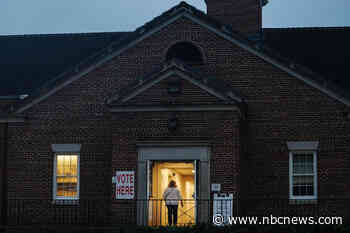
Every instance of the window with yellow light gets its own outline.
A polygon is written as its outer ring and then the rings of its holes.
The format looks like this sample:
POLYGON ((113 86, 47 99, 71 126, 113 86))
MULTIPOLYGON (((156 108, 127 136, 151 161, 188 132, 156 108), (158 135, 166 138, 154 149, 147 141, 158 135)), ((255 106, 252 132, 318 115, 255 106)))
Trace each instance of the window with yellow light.
POLYGON ((54 194, 55 199, 79 199, 79 156, 76 154, 56 154, 55 159, 55 173, 54 181, 55 183, 54 188, 55 196, 54 194))

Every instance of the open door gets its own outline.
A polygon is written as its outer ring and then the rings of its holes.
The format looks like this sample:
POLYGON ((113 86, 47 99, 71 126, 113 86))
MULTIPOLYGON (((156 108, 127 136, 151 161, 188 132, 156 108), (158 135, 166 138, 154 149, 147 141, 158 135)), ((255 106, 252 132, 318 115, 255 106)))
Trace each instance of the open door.
POLYGON ((210 168, 209 167, 210 150, 207 146, 199 147, 189 147, 186 146, 173 148, 169 147, 139 148, 139 153, 137 169, 137 225, 167 225, 167 207, 162 199, 162 195, 170 180, 174 178, 179 186, 186 189, 182 191, 183 197, 186 201, 188 205, 192 202, 192 207, 184 209, 179 209, 179 213, 182 217, 178 219, 178 223, 185 225, 208 222, 210 210, 209 207, 210 192, 209 183, 210 168), (179 178, 183 176, 192 177, 189 179, 179 178))
POLYGON ((147 190, 148 196, 148 225, 153 226, 164 226, 168 225, 168 214, 167 207, 162 199, 163 194, 168 185, 171 180, 175 181, 183 199, 184 206, 178 205, 178 225, 192 225, 196 223, 196 184, 196 176, 195 165, 193 161, 154 161, 148 163, 148 170, 149 170, 147 190))

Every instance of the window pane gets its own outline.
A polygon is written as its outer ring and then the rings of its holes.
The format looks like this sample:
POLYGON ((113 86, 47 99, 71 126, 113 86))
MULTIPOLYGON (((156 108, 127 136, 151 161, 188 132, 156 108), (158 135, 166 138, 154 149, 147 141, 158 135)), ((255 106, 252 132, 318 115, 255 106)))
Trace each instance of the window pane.
POLYGON ((77 177, 57 177, 57 196, 62 197, 75 197, 77 194, 77 177))
POLYGON ((294 176, 293 179, 293 195, 296 196, 310 196, 314 195, 314 185, 313 181, 314 177, 312 176, 294 176))
POLYGON ((57 156, 57 175, 60 176, 77 176, 78 162, 78 156, 76 155, 61 155, 57 156))
POLYGON ((57 172, 56 176, 57 190, 56 195, 59 197, 76 197, 77 195, 78 175, 78 156, 76 155, 58 155, 57 158, 57 172))
POLYGON ((293 173, 296 174, 311 174, 314 172, 313 169, 313 154, 294 154, 293 157, 293 173))
POLYGON ((63 167, 64 163, 64 156, 57 156, 57 174, 58 176, 62 176, 64 173, 64 165, 63 167))
POLYGON ((59 197, 63 197, 64 195, 64 184, 62 183, 57 183, 57 191, 56 195, 59 197))
POLYGON ((70 156, 70 174, 73 176, 77 176, 77 167, 78 169, 77 163, 78 165, 77 158, 78 160, 77 156, 70 156))
POLYGON ((65 184, 72 183, 77 183, 77 177, 57 177, 57 183, 67 183, 65 184))

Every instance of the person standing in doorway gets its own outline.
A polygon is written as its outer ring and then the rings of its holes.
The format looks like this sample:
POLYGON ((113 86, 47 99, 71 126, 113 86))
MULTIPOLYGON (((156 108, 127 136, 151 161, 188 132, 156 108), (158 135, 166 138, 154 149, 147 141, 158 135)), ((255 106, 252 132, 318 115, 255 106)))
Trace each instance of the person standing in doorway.
POLYGON ((173 225, 177 225, 178 209, 178 203, 180 200, 182 208, 183 206, 183 202, 181 194, 179 190, 176 185, 176 182, 172 180, 169 183, 168 188, 164 191, 163 196, 163 200, 164 198, 168 211, 168 222, 169 226, 173 225))

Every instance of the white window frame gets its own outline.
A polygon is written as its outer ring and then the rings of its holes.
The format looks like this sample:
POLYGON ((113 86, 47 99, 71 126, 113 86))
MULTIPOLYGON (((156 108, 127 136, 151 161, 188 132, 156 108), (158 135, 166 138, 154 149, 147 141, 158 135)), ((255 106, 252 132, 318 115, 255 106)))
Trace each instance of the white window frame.
POLYGON ((316 151, 304 150, 296 150, 294 151, 290 151, 289 154, 289 189, 290 199, 295 200, 313 200, 317 199, 317 153, 316 151), (313 172, 314 180, 313 178, 314 186, 313 184, 314 190, 314 195, 310 195, 298 196, 293 195, 293 179, 294 175, 293 174, 293 156, 299 154, 313 154, 313 172))
POLYGON ((54 152, 54 159, 53 180, 53 200, 79 200, 80 196, 80 151, 81 145, 79 144, 54 144, 53 143, 52 148, 54 152), (61 156, 59 155, 76 155, 77 157, 77 196, 75 197, 63 197, 57 196, 57 156, 61 156))

